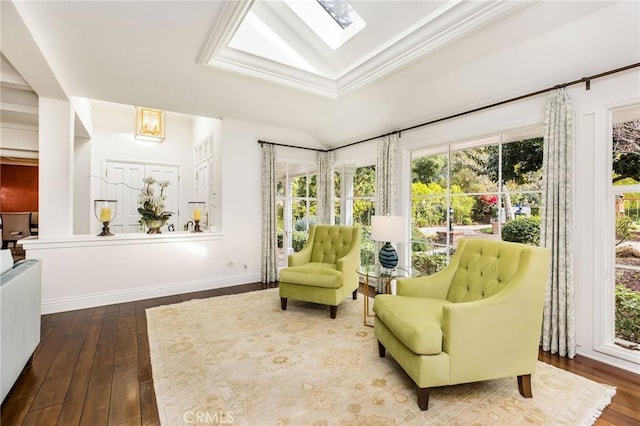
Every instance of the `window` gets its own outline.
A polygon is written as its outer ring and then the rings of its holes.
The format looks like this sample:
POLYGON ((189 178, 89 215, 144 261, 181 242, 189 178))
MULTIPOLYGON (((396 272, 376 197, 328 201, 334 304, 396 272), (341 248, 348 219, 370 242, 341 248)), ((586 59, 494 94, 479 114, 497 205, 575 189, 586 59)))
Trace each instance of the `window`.
POLYGON ((484 238, 513 240, 537 245, 539 241, 539 221, 541 194, 542 160, 543 146, 542 129, 537 128, 504 133, 486 138, 453 144, 430 151, 414 153, 412 157, 411 210, 412 223, 411 242, 411 265, 426 275, 442 270, 454 252, 459 238, 484 238))
POLYGON ((338 48, 366 26, 365 22, 361 18, 353 8, 344 0, 328 0, 310 1, 284 0, 284 3, 329 47, 334 50, 338 48))
POLYGON ((358 16, 350 5, 346 0, 317 0, 318 2, 343 30, 353 23, 354 18, 357 18, 358 16))
MULTIPOLYGON (((278 162, 276 168, 277 179, 276 198, 277 222, 277 260, 280 267, 287 266, 287 255, 299 251, 304 245, 308 237, 309 226, 316 224, 317 194, 317 183, 316 166, 312 165, 278 162)), ((336 166, 335 179, 335 224, 358 225, 362 227, 361 259, 363 265, 373 264, 373 243, 370 239, 370 226, 375 204, 375 166, 336 166)))
POLYGON ((307 239, 309 227, 315 224, 316 214, 316 167, 309 165, 282 163, 276 164, 277 193, 276 200, 278 239, 277 261, 279 266, 286 266, 288 254, 300 251, 307 239))
POLYGON ((337 210, 341 213, 339 222, 348 225, 359 225, 362 231, 361 250, 361 265, 365 266, 374 264, 374 244, 370 238, 371 217, 374 213, 375 203, 375 165, 357 167, 342 165, 336 172, 339 176, 336 181, 336 198, 337 210))
POLYGON ((613 201, 611 206, 613 210, 611 215, 615 221, 612 252, 614 271, 615 280, 608 285, 615 297, 615 324, 608 325, 614 328, 613 339, 614 343, 629 350, 640 351, 640 311, 637 306, 640 302, 640 105, 613 111, 611 170, 612 174, 610 191, 613 201))

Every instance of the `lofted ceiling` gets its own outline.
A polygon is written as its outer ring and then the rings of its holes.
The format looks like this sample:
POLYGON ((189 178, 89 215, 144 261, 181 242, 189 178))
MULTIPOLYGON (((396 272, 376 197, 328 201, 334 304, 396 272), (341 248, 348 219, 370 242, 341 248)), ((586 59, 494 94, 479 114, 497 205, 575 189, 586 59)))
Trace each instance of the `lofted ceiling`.
POLYGON ((328 45, 291 6, 302 3, 315 8, 308 11, 312 18, 325 18, 336 31, 345 31, 329 16, 315 0, 286 0, 227 3, 219 18, 199 60, 200 64, 243 74, 333 99, 345 97, 381 80, 406 66, 444 46, 481 29, 486 25, 530 4, 532 2, 490 1, 483 2, 454 0, 442 1, 349 1, 363 23, 363 27, 343 44, 335 49, 328 45))
MULTIPOLYGON (((534 90, 559 78, 576 78, 575 67, 585 73, 603 71, 591 54, 575 48, 575 59, 554 69, 526 66, 519 60, 519 50, 513 50, 509 85, 499 69, 492 68, 489 61, 519 45, 529 45, 536 56, 535 39, 612 4, 608 2, 573 2, 502 0, 350 1, 351 5, 363 19, 366 26, 335 51, 323 43, 291 9, 280 0, 217 1, 3 1, 2 7, 12 4, 18 13, 2 13, 3 27, 10 28, 5 21, 19 15, 66 96, 150 107, 187 114, 245 121, 290 129, 316 142, 315 147, 331 148, 445 114, 487 99, 503 98, 527 89, 518 78, 526 79, 534 90), (490 74, 493 78, 478 86, 469 76, 490 74), (460 85, 445 84, 459 77, 460 85)), ((21 56, 21 38, 2 36, 2 49, 11 63, 14 56, 22 63, 30 63, 21 56)), ((33 68, 28 75, 16 68, 40 96, 43 91, 33 68)), ((21 112, 5 110, 3 99, 3 120, 21 112)), ((568 56, 560 45, 551 55, 568 56)), ((616 51, 597 50, 598 55, 616 55, 616 51)), ((8 87, 3 70, 3 88, 8 87)))

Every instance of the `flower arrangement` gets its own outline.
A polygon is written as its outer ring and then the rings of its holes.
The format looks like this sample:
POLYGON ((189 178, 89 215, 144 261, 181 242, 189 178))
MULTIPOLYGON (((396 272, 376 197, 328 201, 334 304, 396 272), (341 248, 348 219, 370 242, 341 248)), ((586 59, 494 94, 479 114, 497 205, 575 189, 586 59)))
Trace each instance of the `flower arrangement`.
POLYGON ((145 185, 140 191, 138 202, 139 206, 138 211, 141 217, 139 221, 141 225, 145 224, 150 221, 162 221, 162 224, 171 217, 172 213, 165 211, 165 205, 166 195, 164 195, 164 189, 168 187, 170 183, 169 181, 157 181, 152 177, 147 177, 142 180, 145 185), (154 186, 156 183, 160 189, 159 195, 157 195, 154 186))

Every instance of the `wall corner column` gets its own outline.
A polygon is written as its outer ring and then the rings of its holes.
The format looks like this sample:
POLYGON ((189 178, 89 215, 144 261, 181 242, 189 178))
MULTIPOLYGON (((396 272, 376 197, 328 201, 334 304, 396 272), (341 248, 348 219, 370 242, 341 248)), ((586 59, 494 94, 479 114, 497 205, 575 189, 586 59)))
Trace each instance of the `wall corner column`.
POLYGON ((74 138, 74 116, 73 109, 69 101, 40 97, 39 104, 39 235, 43 237, 73 236, 73 160, 74 138))

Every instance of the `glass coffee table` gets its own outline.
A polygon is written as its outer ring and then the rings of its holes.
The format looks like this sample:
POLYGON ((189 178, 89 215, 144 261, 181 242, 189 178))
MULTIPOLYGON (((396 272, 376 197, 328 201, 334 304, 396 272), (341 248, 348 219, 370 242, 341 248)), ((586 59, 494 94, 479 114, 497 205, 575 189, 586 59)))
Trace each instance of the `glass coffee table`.
POLYGON ((364 278, 364 289, 365 289, 363 322, 365 326, 374 326, 366 320, 375 316, 371 311, 372 304, 369 301, 369 296, 372 284, 372 280, 376 285, 372 287, 376 294, 392 294, 392 282, 397 278, 416 277, 420 275, 419 271, 411 267, 399 266, 392 269, 384 268, 378 265, 371 265, 367 266, 362 266, 357 269, 357 273, 364 278))

